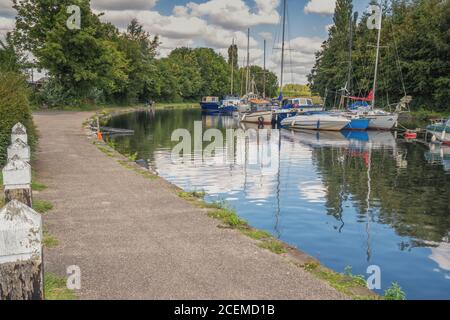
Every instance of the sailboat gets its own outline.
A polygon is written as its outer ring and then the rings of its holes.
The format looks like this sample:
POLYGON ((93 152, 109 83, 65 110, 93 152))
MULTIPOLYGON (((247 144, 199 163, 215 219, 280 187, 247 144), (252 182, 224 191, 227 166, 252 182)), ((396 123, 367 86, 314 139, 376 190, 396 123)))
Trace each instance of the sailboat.
MULTIPOLYGON (((378 28, 378 32, 375 68, 373 88, 368 97, 367 98, 349 97, 350 100, 357 102, 353 104, 350 108, 351 111, 358 114, 370 119, 369 125, 369 129, 382 130, 390 130, 397 124, 399 117, 399 113, 393 113, 385 111, 381 109, 376 109, 376 96, 378 72, 380 53, 380 49, 382 25, 382 14, 380 14, 380 19, 378 28), (369 107, 369 102, 372 104, 369 107)), ((382 6, 383 5, 379 4, 380 10, 382 10, 382 6)))
POLYGON ((257 94, 255 94, 256 90, 256 85, 253 78, 250 81, 250 70, 249 61, 250 55, 249 51, 250 37, 250 28, 248 31, 247 62, 247 67, 246 94, 245 98, 246 104, 240 107, 240 121, 246 123, 256 123, 260 125, 272 124, 273 118, 273 106, 271 102, 267 100, 259 98, 257 94), (245 111, 243 110, 245 107, 245 111))

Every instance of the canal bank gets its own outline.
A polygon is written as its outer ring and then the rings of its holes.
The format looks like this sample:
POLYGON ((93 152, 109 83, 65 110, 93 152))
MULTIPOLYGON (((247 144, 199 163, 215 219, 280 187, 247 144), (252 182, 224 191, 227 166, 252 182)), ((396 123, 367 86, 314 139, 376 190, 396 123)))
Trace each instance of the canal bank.
POLYGON ((337 291, 328 284, 295 264, 284 255, 278 255, 257 246, 256 241, 229 228, 218 227, 218 221, 208 217, 206 210, 179 196, 173 186, 161 178, 152 178, 128 169, 125 164, 107 152, 100 152, 81 125, 90 115, 86 113, 49 112, 35 114, 34 118, 40 134, 40 143, 37 156, 36 167, 40 181, 51 187, 41 194, 55 205, 53 213, 45 219, 49 230, 59 241, 60 245, 46 251, 46 270, 61 276, 65 275, 67 267, 75 265, 81 268, 82 288, 77 294, 82 299, 347 299, 347 296, 337 291))

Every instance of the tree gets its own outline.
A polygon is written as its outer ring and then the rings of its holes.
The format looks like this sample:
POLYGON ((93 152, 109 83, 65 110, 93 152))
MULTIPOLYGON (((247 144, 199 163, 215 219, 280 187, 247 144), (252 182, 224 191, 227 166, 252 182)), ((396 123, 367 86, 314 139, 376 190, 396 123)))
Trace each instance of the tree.
POLYGON ((5 72, 19 72, 25 65, 25 60, 23 56, 17 49, 14 45, 11 38, 11 34, 9 32, 4 42, 0 40, 0 71, 5 72))
POLYGON ((353 16, 353 9, 352 0, 337 0, 336 7, 333 20, 334 24, 330 29, 329 34, 329 38, 323 43, 321 51, 316 54, 316 62, 308 79, 314 92, 323 94, 328 87, 328 91, 337 91, 345 85, 347 78, 349 55, 349 32, 350 22, 353 16))
MULTIPOLYGON (((450 35, 448 31, 450 27, 450 2, 435 0, 416 0, 412 1, 398 0, 383 3, 383 24, 381 42, 379 70, 379 79, 377 87, 377 106, 382 107, 399 101, 405 94, 413 96, 412 109, 418 109, 423 108, 443 111, 449 110, 448 103, 450 96, 450 35)), ((346 24, 344 14, 347 1, 338 1, 335 17, 335 27, 331 28, 329 37, 316 56, 316 63, 308 78, 312 89, 316 93, 323 94, 326 88, 334 95, 346 82, 348 46, 339 45, 339 42, 346 43, 344 36, 346 24)), ((366 13, 354 27, 354 44, 352 49, 353 63, 352 74, 353 94, 363 96, 368 94, 372 87, 375 63, 375 46, 377 39, 378 30, 371 30, 366 26, 370 14, 366 13)))
POLYGON ((157 48, 159 44, 159 38, 156 36, 151 38, 150 34, 143 30, 143 26, 139 23, 137 19, 133 19, 128 26, 127 31, 120 36, 118 40, 120 51, 125 54, 125 58, 128 62, 128 81, 126 87, 116 94, 117 99, 129 103, 134 103, 139 101, 146 102, 152 98, 152 87, 156 85, 155 75, 156 71, 155 58, 157 48))
POLYGON ((98 16, 92 13, 89 0, 30 0, 22 1, 14 0, 14 7, 17 11, 16 28, 14 35, 16 44, 22 49, 31 51, 38 60, 39 67, 47 69, 54 82, 67 92, 73 102, 92 98, 97 100, 100 96, 106 98, 123 89, 127 83, 128 62, 123 54, 119 49, 117 42, 119 36, 116 28, 110 24, 101 23, 98 16), (69 15, 66 8, 71 5, 77 5, 81 8, 82 25, 80 30, 70 30, 66 25, 69 15))

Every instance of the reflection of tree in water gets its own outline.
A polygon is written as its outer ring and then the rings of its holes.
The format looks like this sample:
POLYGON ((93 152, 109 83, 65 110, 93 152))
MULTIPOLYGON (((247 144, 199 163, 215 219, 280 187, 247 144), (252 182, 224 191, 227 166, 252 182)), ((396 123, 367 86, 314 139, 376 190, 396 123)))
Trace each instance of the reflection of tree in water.
POLYGON ((384 150, 380 149, 372 150, 370 158, 367 151, 361 151, 342 148, 324 148, 314 150, 313 156, 316 165, 323 176, 323 182, 327 189, 327 212, 341 222, 344 214, 343 205, 349 199, 357 209, 359 222, 367 222, 367 213, 372 221, 392 226, 396 231, 398 235, 412 238, 411 243, 402 243, 398 245, 403 251, 418 246, 429 246, 429 242, 441 242, 448 234, 450 227, 450 178, 440 167, 428 165, 424 158, 424 149, 414 145, 406 145, 408 167, 401 170, 397 168, 397 163, 392 150, 384 150), (370 209, 366 200, 368 192, 368 163, 371 157, 371 184, 370 209))

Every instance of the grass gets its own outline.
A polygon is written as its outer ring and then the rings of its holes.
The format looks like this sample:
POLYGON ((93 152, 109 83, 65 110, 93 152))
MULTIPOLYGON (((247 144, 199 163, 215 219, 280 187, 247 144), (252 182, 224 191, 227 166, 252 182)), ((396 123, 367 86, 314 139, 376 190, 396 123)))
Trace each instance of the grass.
POLYGON ((36 199, 38 200, 33 200, 33 209, 37 212, 41 214, 44 214, 48 212, 53 209, 53 204, 45 200, 36 199))
POLYGON ((228 208, 223 202, 207 203, 203 200, 206 193, 196 191, 192 192, 188 192, 181 190, 177 190, 177 195, 181 198, 192 203, 199 208, 207 209, 207 215, 211 218, 221 221, 223 223, 218 227, 236 230, 248 237, 259 242, 258 245, 259 247, 270 251, 276 254, 283 254, 287 253, 287 246, 281 242, 275 239, 267 232, 255 229, 249 226, 249 224, 238 216, 235 210, 228 208))
POLYGON ((76 297, 73 291, 67 289, 66 279, 55 275, 51 273, 45 273, 44 278, 44 291, 46 300, 75 300, 76 297))
POLYGON ((406 294, 402 289, 398 283, 392 283, 391 287, 389 289, 385 291, 384 295, 384 299, 387 300, 393 300, 402 301, 407 299, 406 294))
POLYGON ((283 254, 287 253, 287 251, 284 244, 279 241, 272 239, 268 239, 257 245, 260 247, 264 249, 266 249, 276 254, 283 254))
POLYGON ((318 263, 308 263, 302 267, 308 272, 325 281, 338 291, 343 293, 349 296, 355 300, 378 300, 382 298, 374 293, 369 295, 368 292, 366 281, 363 276, 356 276, 349 273, 347 268, 346 273, 347 274, 337 273, 322 266, 318 263))
POLYGON ((43 240, 42 242, 44 247, 47 248, 53 248, 58 246, 59 244, 59 240, 57 239, 47 231, 44 231, 43 234, 43 240))

